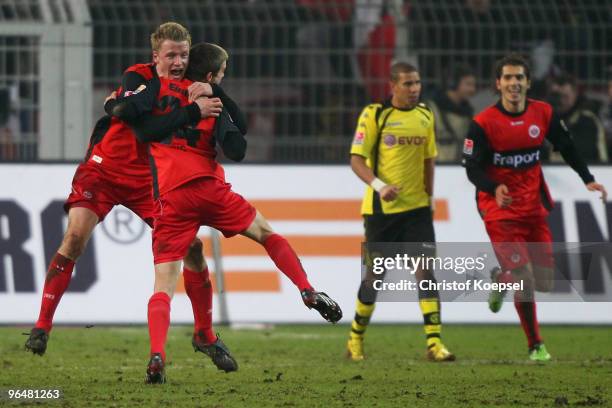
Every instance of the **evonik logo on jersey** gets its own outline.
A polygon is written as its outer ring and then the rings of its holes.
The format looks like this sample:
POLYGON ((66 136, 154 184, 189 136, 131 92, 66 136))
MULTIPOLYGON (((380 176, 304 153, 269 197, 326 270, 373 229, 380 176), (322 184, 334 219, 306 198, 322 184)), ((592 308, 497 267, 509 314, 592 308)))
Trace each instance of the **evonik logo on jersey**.
POLYGON ((508 153, 503 153, 495 152, 493 156, 493 164, 498 167, 521 168, 530 167, 540 162, 540 149, 535 150, 531 150, 519 153, 514 152, 508 153))
POLYGON ((396 145, 414 145, 419 146, 425 144, 427 138, 423 136, 397 136, 390 134, 386 134, 383 138, 384 144, 390 147, 396 145))

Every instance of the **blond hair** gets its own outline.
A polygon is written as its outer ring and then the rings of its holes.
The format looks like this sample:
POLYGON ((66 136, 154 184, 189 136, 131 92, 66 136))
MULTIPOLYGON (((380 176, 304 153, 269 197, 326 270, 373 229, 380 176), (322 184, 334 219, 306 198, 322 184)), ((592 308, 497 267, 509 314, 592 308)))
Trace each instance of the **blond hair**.
POLYGON ((190 47, 191 45, 191 36, 188 30, 180 24, 175 22, 167 22, 162 24, 152 33, 150 38, 151 42, 151 47, 153 51, 159 51, 160 48, 163 41, 168 40, 178 42, 187 41, 190 47))

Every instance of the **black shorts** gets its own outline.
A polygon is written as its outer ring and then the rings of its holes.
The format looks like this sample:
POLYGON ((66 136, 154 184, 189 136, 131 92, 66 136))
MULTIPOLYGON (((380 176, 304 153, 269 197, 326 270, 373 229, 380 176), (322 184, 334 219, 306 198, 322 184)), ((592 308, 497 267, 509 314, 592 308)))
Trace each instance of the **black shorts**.
MULTIPOLYGON (((379 257, 394 257, 400 253, 406 253, 412 256, 436 257, 435 235, 431 207, 422 207, 412 210, 395 214, 381 214, 365 215, 364 220, 367 243, 373 243, 368 248, 370 258, 379 257), (374 243, 413 243, 404 245, 379 245, 374 243)), ((362 280, 370 281, 380 279, 382 275, 373 276, 370 268, 366 268, 366 276, 362 276, 362 280)))
POLYGON ((432 212, 430 207, 423 207, 412 210, 395 214, 382 214, 364 215, 364 221, 366 240, 368 242, 427 242, 431 243, 435 242, 435 236, 432 212))

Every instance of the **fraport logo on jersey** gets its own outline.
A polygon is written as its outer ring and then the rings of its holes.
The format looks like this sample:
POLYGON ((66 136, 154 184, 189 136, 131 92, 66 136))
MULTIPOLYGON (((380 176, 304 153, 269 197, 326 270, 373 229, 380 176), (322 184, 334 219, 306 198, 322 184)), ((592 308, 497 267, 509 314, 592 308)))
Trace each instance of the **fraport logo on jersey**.
POLYGON ((539 137, 540 133, 540 128, 536 125, 531 125, 528 130, 529 136, 534 139, 539 137))
POLYGON ((353 141, 353 144, 356 145, 363 145, 364 141, 365 134, 363 132, 357 131, 355 134, 353 141))
POLYGON ((540 150, 529 152, 522 154, 510 154, 494 153, 493 158, 493 165, 501 167, 508 167, 513 168, 528 167, 533 165, 539 162, 540 150))
POLYGON ((403 136, 397 137, 391 134, 388 134, 383 136, 383 143, 387 146, 391 147, 395 145, 413 145, 418 146, 422 145, 426 142, 427 138, 423 136, 403 136))
POLYGON ((472 155, 473 151, 474 142, 470 139, 466 139, 464 140, 463 153, 467 155, 472 155))

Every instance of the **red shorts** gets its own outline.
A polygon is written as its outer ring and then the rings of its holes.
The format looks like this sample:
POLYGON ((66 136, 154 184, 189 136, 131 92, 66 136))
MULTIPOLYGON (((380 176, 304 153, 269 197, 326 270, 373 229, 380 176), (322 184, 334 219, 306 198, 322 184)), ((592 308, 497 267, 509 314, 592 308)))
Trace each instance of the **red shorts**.
POLYGON ((250 226, 256 215, 256 209, 240 195, 231 190, 231 185, 215 178, 205 177, 195 179, 164 194, 156 202, 156 215, 153 234, 153 252, 155 264, 180 260, 185 256, 190 245, 196 236, 200 226, 210 226, 222 232, 225 237, 230 237, 243 232, 250 226))
POLYGON ((554 264, 552 253, 552 236, 545 218, 540 217, 517 220, 504 220, 490 221, 485 223, 486 228, 494 249, 496 256, 501 267, 504 271, 512 270, 530 263, 537 266, 552 268, 554 264))
POLYGON ((115 205, 122 205, 131 210, 151 227, 153 226, 154 208, 151 177, 140 178, 112 174, 101 167, 88 164, 80 164, 75 173, 72 183, 72 190, 64 205, 66 213, 70 208, 77 207, 87 208, 96 213, 101 223, 115 205))

